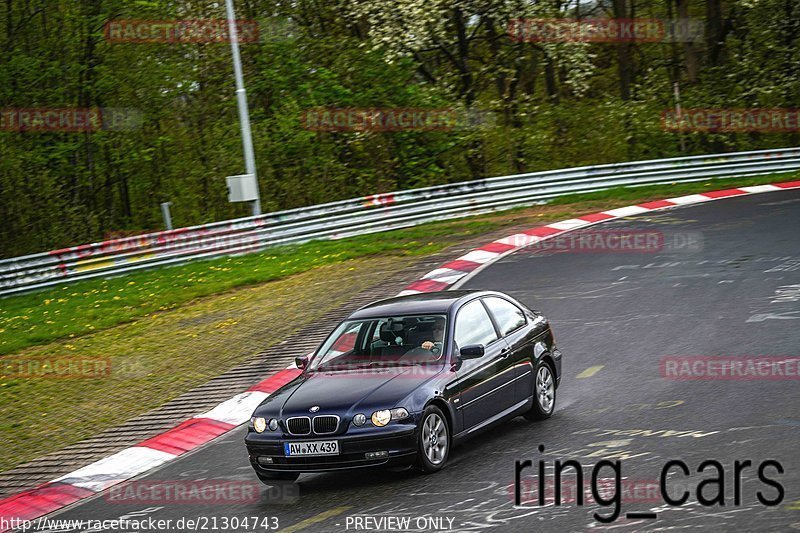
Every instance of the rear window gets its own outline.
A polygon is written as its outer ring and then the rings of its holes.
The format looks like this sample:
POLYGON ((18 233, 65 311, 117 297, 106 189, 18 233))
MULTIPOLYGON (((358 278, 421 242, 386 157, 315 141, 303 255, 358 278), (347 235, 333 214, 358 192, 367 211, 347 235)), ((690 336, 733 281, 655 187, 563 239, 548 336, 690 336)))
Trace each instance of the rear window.
POLYGON ((507 300, 497 297, 486 297, 484 301, 497 322, 503 336, 512 332, 526 324, 526 320, 524 312, 518 307, 507 300))

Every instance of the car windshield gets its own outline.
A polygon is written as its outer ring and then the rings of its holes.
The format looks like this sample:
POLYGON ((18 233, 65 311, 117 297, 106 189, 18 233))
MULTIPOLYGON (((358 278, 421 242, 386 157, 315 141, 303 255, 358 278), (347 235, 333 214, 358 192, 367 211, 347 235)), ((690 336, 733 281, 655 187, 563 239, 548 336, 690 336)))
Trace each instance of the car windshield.
POLYGON ((447 321, 445 315, 411 315, 344 321, 324 343, 309 367, 310 370, 326 371, 385 366, 395 366, 416 365, 437 363, 443 360, 443 351, 447 321))

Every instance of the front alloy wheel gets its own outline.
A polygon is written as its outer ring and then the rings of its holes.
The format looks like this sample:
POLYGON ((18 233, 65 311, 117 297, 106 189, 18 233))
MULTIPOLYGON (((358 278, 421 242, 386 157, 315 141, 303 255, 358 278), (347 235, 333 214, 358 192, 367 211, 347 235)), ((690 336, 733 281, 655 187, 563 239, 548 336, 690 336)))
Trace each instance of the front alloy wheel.
POLYGON ((418 467, 425 473, 431 473, 439 471, 444 465, 449 455, 450 441, 449 429, 445 418, 442 412, 438 407, 431 405, 425 409, 421 418, 419 433, 418 467))
POLYGON ((536 374, 534 389, 534 400, 532 409, 524 416, 530 420, 542 420, 550 417, 553 413, 556 399, 555 383, 552 370, 549 364, 543 362, 539 367, 536 374))

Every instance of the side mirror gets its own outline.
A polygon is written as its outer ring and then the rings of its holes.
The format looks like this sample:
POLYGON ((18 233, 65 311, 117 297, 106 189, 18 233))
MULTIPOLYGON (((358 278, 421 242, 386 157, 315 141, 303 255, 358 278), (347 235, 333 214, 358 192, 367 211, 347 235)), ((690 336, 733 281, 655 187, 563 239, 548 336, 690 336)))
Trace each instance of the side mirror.
POLYGON ((460 354, 461 358, 466 359, 473 359, 482 357, 484 354, 484 346, 479 344, 469 345, 465 346, 460 349, 460 354))
POLYGON ((295 359, 295 363, 298 368, 302 370, 306 368, 308 364, 309 360, 308 356, 305 356, 301 357, 296 357, 295 359))

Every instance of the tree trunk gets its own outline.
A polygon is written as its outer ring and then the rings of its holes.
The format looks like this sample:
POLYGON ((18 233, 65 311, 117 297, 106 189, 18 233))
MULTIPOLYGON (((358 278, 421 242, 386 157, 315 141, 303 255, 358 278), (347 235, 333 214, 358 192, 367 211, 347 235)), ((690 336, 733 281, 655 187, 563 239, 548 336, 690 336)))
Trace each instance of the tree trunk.
MULTIPOLYGON (((683 44, 684 62, 687 78, 689 82, 696 82, 698 73, 698 67, 697 56, 694 43, 690 41, 685 41, 683 44)), ((688 21, 689 17, 688 6, 688 0, 676 0, 678 19, 682 21, 688 21)))
POLYGON ((706 29, 708 60, 710 66, 719 66, 724 63, 723 48, 725 38, 722 13, 721 0, 706 0, 706 29))
POLYGON ((460 73, 462 87, 461 92, 463 99, 469 108, 475 100, 474 80, 468 62, 469 43, 467 35, 466 24, 463 13, 458 7, 453 10, 453 21, 456 29, 457 43, 457 57, 455 55, 456 65, 460 73))
POLYGON ((547 94, 551 104, 554 105, 558 105, 560 101, 556 78, 555 66, 553 61, 549 54, 546 50, 543 51, 545 58, 545 81, 547 94))
MULTIPOLYGON (((634 65, 632 43, 621 41, 616 44, 616 48, 618 65, 618 74, 620 94, 621 98, 626 101, 631 99, 632 93, 631 89, 635 72, 634 65)), ((630 19, 626 0, 613 0, 613 9, 614 17, 620 19, 630 19)))

